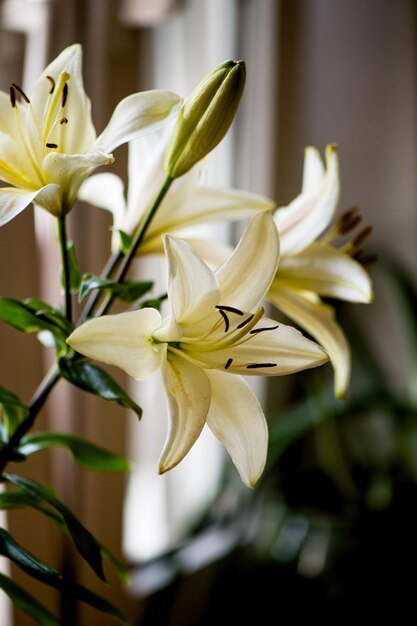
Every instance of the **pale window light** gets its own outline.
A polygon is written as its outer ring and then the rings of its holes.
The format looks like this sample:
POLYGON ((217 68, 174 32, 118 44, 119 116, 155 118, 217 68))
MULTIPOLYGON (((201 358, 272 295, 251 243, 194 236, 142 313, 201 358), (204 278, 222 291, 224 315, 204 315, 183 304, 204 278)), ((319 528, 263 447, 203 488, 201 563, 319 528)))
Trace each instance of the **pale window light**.
MULTIPOLYGON (((24 90, 30 90, 45 65, 46 60, 50 17, 50 0, 4 0, 1 6, 0 21, 3 30, 12 32, 23 33, 24 40, 22 86, 24 90)), ((0 594, 0 613, 2 626, 12 626, 12 608, 11 603, 5 594, 0 594)), ((10 573, 9 561, 2 557, 0 561, 0 571, 6 574, 10 573)), ((6 511, 0 511, 0 527, 7 528, 7 516, 6 511)))
MULTIPOLYGON (((129 559, 140 560, 155 557, 181 539, 192 521, 214 495, 221 473, 224 454, 222 447, 207 428, 187 456, 178 467, 161 477, 157 475, 157 461, 166 435, 167 419, 160 378, 156 377, 141 384, 133 383, 132 391, 144 409, 144 416, 140 426, 133 420, 130 428, 128 456, 136 463, 129 479, 124 514, 124 549, 129 559)), ((152 40, 154 64, 153 87, 170 89, 185 97, 210 70, 222 61, 236 56, 235 36, 236 0, 197 0, 187 4, 170 19, 153 30, 152 40)), ((209 183, 218 186, 231 186, 233 171, 233 130, 216 150, 215 157, 207 161, 209 183)), ((229 228, 221 223, 197 228, 191 234, 225 241, 229 240, 229 228)), ((140 271, 145 276, 155 272, 155 261, 151 260, 140 271)))

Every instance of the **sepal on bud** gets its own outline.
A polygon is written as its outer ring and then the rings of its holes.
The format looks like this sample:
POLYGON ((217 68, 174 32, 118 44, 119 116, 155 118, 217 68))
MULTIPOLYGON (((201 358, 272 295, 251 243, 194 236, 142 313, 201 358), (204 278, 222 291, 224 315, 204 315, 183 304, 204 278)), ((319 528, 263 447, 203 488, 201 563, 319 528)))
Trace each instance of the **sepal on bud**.
POLYGON ((181 176, 219 144, 228 131, 239 104, 246 79, 246 69, 244 61, 226 61, 214 69, 196 88, 191 95, 185 102, 180 110, 166 154, 164 166, 167 175, 173 178, 181 176))

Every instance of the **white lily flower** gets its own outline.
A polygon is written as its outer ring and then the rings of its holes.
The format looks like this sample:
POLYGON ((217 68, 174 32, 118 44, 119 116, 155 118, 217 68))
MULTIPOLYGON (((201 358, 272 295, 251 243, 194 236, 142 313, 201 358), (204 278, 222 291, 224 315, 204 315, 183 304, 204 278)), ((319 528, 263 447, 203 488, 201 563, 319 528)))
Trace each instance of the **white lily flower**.
POLYGON ((162 372, 170 418, 168 434, 160 460, 159 470, 162 474, 177 465, 190 450, 206 423, 229 452, 244 482, 253 487, 263 470, 267 448, 267 424, 261 408, 252 391, 240 375, 258 375, 277 376, 320 365, 329 359, 322 348, 294 329, 265 318, 263 308, 258 306, 275 275, 279 257, 279 241, 276 227, 269 212, 263 212, 253 218, 233 254, 215 273, 196 255, 185 241, 166 235, 163 240, 169 266, 169 297, 171 315, 163 321, 157 310, 149 308, 93 319, 80 326, 68 339, 68 343, 82 354, 119 367, 138 380, 143 380, 159 368, 162 372))
MULTIPOLYGON (((122 180, 116 175, 109 173, 96 174, 85 181, 79 191, 79 199, 108 210, 113 214, 114 235, 112 245, 114 252, 120 247, 119 230, 131 235, 134 233, 143 215, 161 186, 165 176, 163 162, 169 140, 172 133, 172 124, 166 124, 162 130, 129 143, 128 177, 129 185, 126 199, 122 180)), ((244 219, 259 211, 270 210, 275 206, 272 201, 257 195, 238 190, 216 188, 203 183, 204 174, 202 163, 195 166, 183 176, 175 180, 156 213, 148 229, 139 250, 140 254, 163 253, 162 235, 167 232, 171 233, 199 224, 219 220, 235 220, 244 219)), ((207 246, 207 252, 210 253, 211 241, 207 246)))
POLYGON ((330 144, 326 149, 326 169, 316 148, 308 147, 305 154, 302 191, 288 206, 277 210, 274 215, 280 233, 281 255, 279 268, 267 297, 285 314, 313 336, 328 352, 335 371, 335 392, 338 397, 344 397, 350 380, 351 358, 349 345, 342 329, 336 320, 333 307, 321 301, 320 295, 352 302, 368 303, 372 301, 372 286, 369 276, 361 264, 353 258, 370 229, 366 227, 352 242, 336 247, 333 240, 346 234, 361 220, 356 210, 348 211, 327 233, 323 234, 332 220, 338 204, 340 191, 338 158, 336 147, 330 144))
POLYGON ((32 202, 57 216, 67 213, 74 203, 79 188, 84 179, 96 168, 113 162, 112 151, 123 143, 159 127, 164 119, 181 103, 181 99, 173 93, 165 91, 152 91, 134 94, 121 101, 116 108, 105 130, 97 137, 91 118, 90 100, 85 93, 81 73, 82 51, 80 45, 76 44, 65 49, 42 73, 29 97, 14 82, 10 87, 10 94, 0 92, 0 180, 12 186, 0 188, 0 226, 13 218, 32 202))

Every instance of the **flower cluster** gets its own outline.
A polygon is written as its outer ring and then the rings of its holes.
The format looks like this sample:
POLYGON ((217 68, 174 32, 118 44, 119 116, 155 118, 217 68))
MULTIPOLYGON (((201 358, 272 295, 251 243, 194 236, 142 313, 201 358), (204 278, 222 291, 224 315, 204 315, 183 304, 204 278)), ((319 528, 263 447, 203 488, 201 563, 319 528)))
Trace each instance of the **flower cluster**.
POLYGON ((245 81, 245 63, 228 61, 210 73, 183 104, 180 97, 167 91, 152 91, 131 95, 120 102, 104 131, 97 137, 91 120, 90 103, 82 84, 80 47, 76 45, 64 50, 44 71, 29 96, 14 82, 7 93, 0 92, 0 179, 10 186, 0 188, 0 224, 5 224, 32 202, 59 219, 62 235, 64 220, 78 198, 111 211, 114 219, 113 262, 105 276, 80 278, 76 289, 82 294, 97 289, 74 331, 71 321, 71 284, 67 244, 62 245, 67 330, 65 341, 59 343, 59 375, 77 384, 79 368, 91 359, 118 366, 139 381, 160 370, 163 378, 169 415, 169 430, 158 468, 162 474, 183 460, 206 424, 229 452, 244 482, 253 487, 263 470, 267 452, 267 424, 262 410, 244 375, 278 376, 321 365, 330 359, 335 369, 335 392, 341 398, 346 392, 350 374, 349 346, 330 305, 321 301, 322 296, 366 303, 373 297, 369 276, 355 256, 369 230, 362 231, 350 243, 334 244, 356 226, 359 216, 352 210, 327 231, 339 201, 339 173, 336 146, 327 146, 325 167, 316 149, 306 148, 302 193, 286 207, 277 209, 273 201, 239 190, 213 188, 204 184, 202 160, 224 137, 237 109, 245 81), (133 283, 125 280, 132 258, 152 252, 166 255, 169 278, 167 288, 169 312, 163 319, 158 309, 161 301, 145 304, 133 283), (187 238, 187 227, 212 220, 252 218, 234 251, 218 243, 187 238), (112 150, 129 141, 129 186, 126 198, 122 181, 110 172, 91 175, 97 167, 113 163, 112 150), (265 317, 262 302, 265 298, 312 336, 318 344, 283 322, 265 317), (134 306, 119 314, 107 314, 117 296, 134 306))

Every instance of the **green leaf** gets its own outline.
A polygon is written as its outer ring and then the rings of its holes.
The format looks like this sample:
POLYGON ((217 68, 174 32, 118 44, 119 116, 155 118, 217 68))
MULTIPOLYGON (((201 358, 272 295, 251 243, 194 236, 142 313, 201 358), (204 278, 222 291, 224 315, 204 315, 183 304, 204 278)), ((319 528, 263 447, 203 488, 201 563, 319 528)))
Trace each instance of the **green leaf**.
MULTIPOLYGON (((27 506, 37 510, 51 519, 63 530, 68 533, 66 525, 62 516, 58 513, 53 512, 49 507, 44 505, 43 501, 40 497, 24 492, 19 489, 9 489, 0 493, 0 509, 13 509, 27 506)), ((127 584, 129 581, 129 574, 124 566, 106 547, 99 543, 101 554, 112 566, 123 583, 127 584)))
POLYGON ((130 465, 128 461, 120 455, 108 450, 95 445, 84 439, 73 435, 61 433, 37 432, 28 435, 22 439, 18 449, 21 453, 27 456, 41 450, 53 447, 64 447, 68 449, 79 466, 85 469, 108 472, 126 472, 130 470, 130 465))
POLYGON ((113 229, 118 233, 120 237, 121 249, 124 255, 126 255, 129 251, 131 247, 132 243, 132 237, 121 229, 113 229))
POLYGON ((53 343, 58 349, 61 354, 65 353, 69 350, 65 341, 72 328, 65 319, 62 313, 59 309, 55 309, 42 301, 29 299, 23 302, 8 298, 0 298, 0 319, 18 330, 27 333, 36 332, 41 334, 40 339, 43 340, 45 333, 50 333, 53 337, 53 343))
POLYGON ((126 619, 120 611, 106 600, 97 594, 80 584, 64 577, 59 571, 40 560, 17 543, 7 531, 0 529, 0 554, 7 557, 26 573, 36 579, 52 587, 71 594, 75 598, 84 602, 103 612, 111 615, 123 623, 127 623, 126 619))
POLYGON ((36 314, 37 318, 45 321, 45 323, 50 324, 58 328, 60 328, 65 336, 71 333, 73 329, 73 325, 68 322, 65 312, 61 309, 53 306, 43 301, 36 299, 28 298, 24 300, 25 306, 30 308, 36 314))
POLYGON ((9 597, 14 604, 21 610, 32 618, 35 622, 41 626, 60 626, 61 622, 59 621, 44 607, 32 596, 16 583, 6 576, 0 573, 0 587, 9 597))
POLYGON ((16 329, 26 333, 35 332, 45 329, 50 329, 50 324, 37 315, 28 305, 20 301, 8 298, 0 298, 0 319, 16 329))
MULTIPOLYGON (((67 252, 67 256, 69 267, 69 275, 70 293, 77 293, 81 284, 82 276, 76 256, 74 243, 71 241, 67 241, 66 246, 67 252)), ((64 290, 64 279, 63 272, 61 272, 61 285, 64 290)))
POLYGON ((5 424, 7 433, 9 436, 23 420, 27 417, 29 410, 21 401, 16 394, 0 386, 0 406, 3 416, 3 420, 5 424))
POLYGON ((27 551, 18 544, 6 530, 0 528, 0 554, 8 558, 19 566, 24 571, 30 575, 42 579, 50 577, 55 578, 62 578, 62 576, 58 570, 49 566, 27 551))
POLYGON ((71 361, 67 359, 61 359, 59 362, 60 372, 64 378, 76 386, 109 401, 114 401, 126 408, 133 410, 140 419, 143 411, 121 388, 107 372, 83 359, 71 361))
POLYGON ((99 544, 92 534, 88 531, 71 511, 52 494, 50 490, 34 481, 14 475, 4 474, 5 479, 21 488, 25 492, 31 495, 39 498, 51 506, 62 515, 64 521, 67 529, 78 551, 90 566, 99 578, 106 580, 103 569, 101 550, 99 544))
POLYGON ((82 281, 79 294, 79 299, 80 301, 92 291, 96 289, 101 290, 106 290, 128 303, 131 303, 139 299, 153 287, 153 282, 149 281, 126 281, 120 284, 108 279, 104 279, 96 276, 84 275, 82 281))

